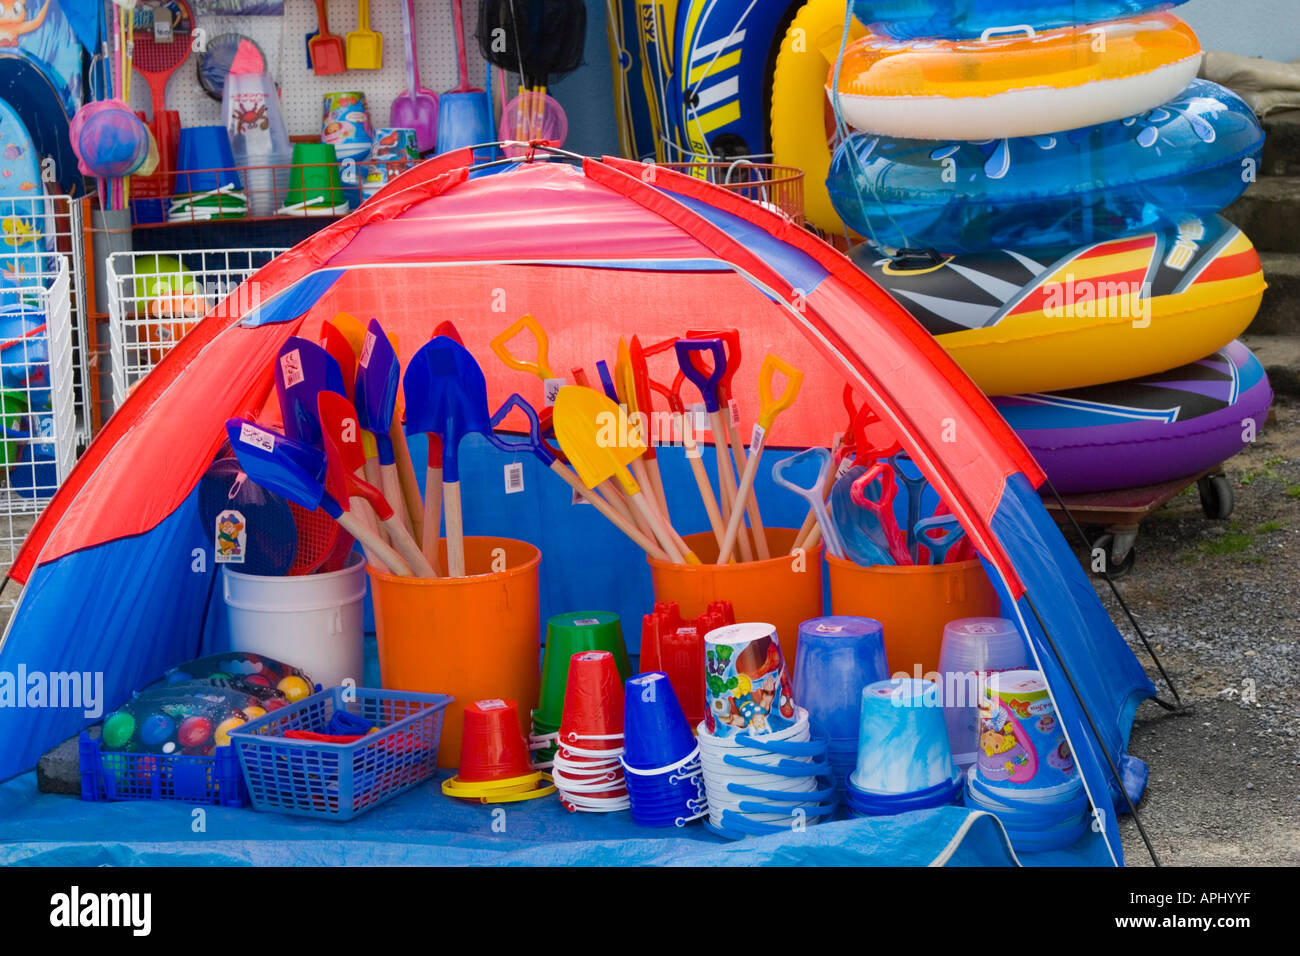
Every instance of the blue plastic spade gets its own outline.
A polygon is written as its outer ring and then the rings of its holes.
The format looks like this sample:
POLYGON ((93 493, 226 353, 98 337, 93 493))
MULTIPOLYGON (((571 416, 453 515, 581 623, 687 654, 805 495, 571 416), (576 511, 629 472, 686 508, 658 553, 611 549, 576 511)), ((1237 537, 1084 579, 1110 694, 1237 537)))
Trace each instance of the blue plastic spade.
POLYGON ((923 546, 930 552, 930 563, 936 565, 945 563, 950 550, 960 542, 966 533, 954 515, 938 515, 919 520, 914 527, 918 547, 923 546), (936 538, 929 533, 937 529, 942 529, 943 533, 936 538))
POLYGON ((835 481, 829 497, 829 508, 831 519, 839 533, 846 557, 861 566, 890 565, 895 563, 888 550, 887 542, 873 513, 856 505, 851 498, 851 486, 856 479, 866 473, 867 467, 856 464, 835 481))
POLYGON ((922 475, 910 476, 903 467, 902 463, 914 464, 905 452, 899 452, 889 459, 898 479, 905 487, 907 494, 907 521, 904 529, 908 552, 915 564, 918 556, 918 547, 915 529, 921 515, 923 494, 929 483, 922 475))
POLYGON ((361 427, 374 435, 380 466, 395 465, 395 453, 390 433, 401 375, 399 362, 391 343, 377 320, 371 319, 367 327, 366 337, 358 361, 355 386, 355 403, 361 427))
POLYGON ((449 575, 464 576, 463 531, 460 498, 458 461, 460 440, 467 434, 477 433, 488 437, 492 429, 487 402, 486 381, 481 367, 465 347, 446 336, 437 336, 420 348, 409 362, 403 381, 406 399, 406 434, 433 433, 442 438, 442 473, 446 522, 449 575))
POLYGON ((288 437, 321 448, 322 444, 320 424, 317 415, 317 396, 324 390, 345 394, 345 384, 338 361, 322 346, 305 338, 293 336, 286 340, 277 355, 275 367, 275 385, 285 432, 288 437))
POLYGON ((337 503, 327 499, 324 488, 326 462, 324 452, 312 446, 266 429, 245 419, 233 418, 225 423, 231 447, 245 473, 259 485, 309 510, 322 507, 337 518, 337 503))

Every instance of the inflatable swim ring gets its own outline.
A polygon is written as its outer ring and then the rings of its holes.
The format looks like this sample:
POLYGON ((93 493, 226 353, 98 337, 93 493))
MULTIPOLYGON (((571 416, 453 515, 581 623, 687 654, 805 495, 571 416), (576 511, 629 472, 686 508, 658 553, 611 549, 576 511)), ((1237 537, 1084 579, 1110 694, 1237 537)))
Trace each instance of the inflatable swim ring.
POLYGON ((1132 238, 1073 248, 997 252, 926 261, 895 261, 873 255, 865 246, 853 253, 859 266, 930 331, 974 381, 990 395, 1074 388, 1148 375, 1191 362, 1224 346, 1247 328, 1257 312, 1265 286, 1258 255, 1245 235, 1222 217, 1185 220, 1179 227, 1132 238))
POLYGON ((984 30, 1011 24, 1029 24, 1040 30, 1091 23, 1133 16, 1181 4, 1183 0, 1040 0, 852 0, 853 12, 858 21, 869 26, 872 32, 896 39, 914 39, 926 37, 955 38, 979 37, 984 30))
POLYGON ((1235 341, 1206 358, 1154 376, 1072 391, 1001 397, 993 401, 1061 493, 1086 493, 1147 485, 1196 474, 1232 457, 1246 445, 1251 421, 1255 432, 1262 428, 1273 395, 1262 366, 1245 346, 1235 341))
POLYGON ((770 152, 768 103, 773 53, 797 7, 797 0, 678 0, 675 61, 679 66, 673 81, 682 139, 690 158, 764 156, 770 152))
POLYGON ((1263 132, 1251 108, 1232 92, 1210 81, 1195 80, 1174 100, 1138 116, 1057 134, 970 143, 886 139, 855 132, 836 150, 827 184, 834 207, 848 225, 885 248, 929 248, 954 253, 1037 245, 1079 244, 1127 236, 1172 225, 1187 215, 1211 215, 1235 201, 1253 180, 1263 145, 1263 132))
MULTIPOLYGON (((827 78, 838 54, 843 28, 844 0, 810 0, 800 8, 781 41, 776 58, 771 93, 771 144, 774 163, 804 169, 804 200, 806 221, 828 233, 841 233, 844 225, 832 204, 826 185, 832 154, 830 143, 834 129, 825 90, 827 78)), ((865 29, 855 21, 851 26, 851 40, 865 36, 865 29)))
POLYGON ((870 34, 847 46, 839 75, 838 104, 845 121, 854 128, 887 136, 924 139, 973 140, 1039 135, 1102 123, 1148 110, 1176 96, 1196 75, 1202 56, 1199 42, 1191 29, 1173 14, 1159 13, 1091 26, 1063 28, 1039 34, 1027 26, 985 31, 979 40, 897 40, 870 34))

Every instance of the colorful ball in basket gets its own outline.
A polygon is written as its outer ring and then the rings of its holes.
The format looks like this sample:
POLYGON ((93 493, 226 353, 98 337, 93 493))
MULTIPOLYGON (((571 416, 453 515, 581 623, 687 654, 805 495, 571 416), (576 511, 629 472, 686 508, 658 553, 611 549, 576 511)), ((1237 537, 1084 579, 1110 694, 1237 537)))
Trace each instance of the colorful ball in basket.
POLYGON ((230 689, 251 695, 264 703, 275 698, 290 703, 310 694, 315 685, 312 679, 300 669, 266 655, 241 651, 229 651, 190 661, 169 669, 158 679, 146 686, 145 690, 176 685, 207 686, 230 689))
POLYGON ((898 41, 870 34, 848 45, 843 57, 836 99, 846 122, 857 130, 887 136, 935 140, 977 140, 1044 135, 1110 121, 1148 110, 1170 99, 1195 78, 1203 53, 1193 30, 1171 13, 1111 21, 1091 27, 1066 27, 1039 33, 1027 25, 990 28, 977 40, 940 40, 898 41))
POLYGON ((1132 16, 1177 5, 1185 0, 852 0, 853 15, 875 33, 896 39, 945 38, 978 38, 984 30, 1012 24, 1028 23, 1040 30, 1079 24, 1086 24, 1132 16))
MULTIPOLYGON (((16 423, 6 425, 4 436, 12 441, 18 452, 17 463, 10 465, 7 477, 7 486, 25 498, 47 498, 53 495, 58 485, 58 471, 55 459, 54 428, 54 416, 48 412, 41 414, 29 414, 16 423)), ((48 402, 48 392, 44 401, 48 402)))
POLYGON ((1035 670, 1016 670, 993 674, 987 680, 980 706, 979 748, 975 769, 980 783, 995 794, 1010 794, 1026 798, 1035 794, 1043 797, 1065 792, 1080 785, 1080 778, 1043 675, 1035 670))
POLYGON ((624 761, 627 766, 641 770, 650 770, 678 764, 696 749, 695 739, 667 675, 661 672, 652 672, 634 676, 625 682, 624 711, 624 761))
POLYGON ((1251 108, 1235 94, 1214 82, 1197 79, 1162 105, 1138 115, 1057 133, 967 142, 888 137, 864 133, 851 134, 835 151, 826 185, 835 209, 848 225, 884 248, 931 248, 954 254, 1049 245, 1082 245, 1176 227, 1190 219, 1210 216, 1235 201, 1245 190, 1262 155, 1263 131, 1251 108))
POLYGON ((853 786, 870 794, 887 795, 906 795, 953 783, 958 777, 948 740, 938 686, 931 681, 908 678, 896 678, 871 684, 862 690, 858 761, 849 781, 853 786))
POLYGON ((992 673, 1025 668, 1028 663, 1027 647, 1014 623, 1004 618, 974 617, 955 620, 945 625, 939 660, 939 670, 946 724, 955 762, 963 771, 975 762, 979 735, 979 706, 985 678, 992 673))
POLYGON ((602 651, 583 651, 573 655, 570 662, 559 734, 559 745, 574 752, 616 750, 622 748, 624 724, 623 692, 613 653, 602 651))
POLYGON ((461 762, 457 775, 460 781, 471 783, 492 782, 522 777, 533 773, 526 743, 521 732, 516 704, 513 700, 489 699, 471 703, 465 708, 461 750, 461 762))
POLYGON ((228 133, 225 126, 213 125, 183 128, 179 138, 175 192, 179 194, 212 192, 224 188, 242 189, 242 185, 238 174, 228 133))
POLYGON ((573 655, 585 651, 603 650, 612 653, 620 680, 626 679, 632 674, 618 614, 607 611, 577 611, 554 615, 547 620, 545 653, 543 659, 540 699, 533 721, 554 730, 559 727, 563 711, 570 664, 573 655))
POLYGON ((705 721, 710 735, 726 738, 740 732, 759 735, 783 731, 795 723, 797 715, 790 681, 777 632, 770 623, 746 622, 715 629, 705 636, 706 698, 709 709, 705 721))
POLYGON ((834 741, 853 741, 855 754, 861 706, 861 692, 866 685, 889 678, 881 623, 870 618, 846 616, 829 616, 804 621, 799 628, 798 657, 793 685, 794 699, 809 712, 813 732, 834 741))
POLYGON ((308 215, 335 214, 346 206, 337 154, 332 145, 317 143, 294 143, 289 187, 282 210, 308 215))
POLYGON ((101 734, 101 747, 106 752, 134 752, 210 756, 217 747, 229 743, 226 735, 249 719, 246 709, 258 705, 258 699, 235 689, 187 685, 155 687, 141 691, 106 719, 101 734))
POLYGON ((20 392, 4 390, 0 392, 0 469, 6 470, 19 461, 25 445, 19 440, 21 436, 27 434, 27 419, 28 411, 26 394, 20 392))

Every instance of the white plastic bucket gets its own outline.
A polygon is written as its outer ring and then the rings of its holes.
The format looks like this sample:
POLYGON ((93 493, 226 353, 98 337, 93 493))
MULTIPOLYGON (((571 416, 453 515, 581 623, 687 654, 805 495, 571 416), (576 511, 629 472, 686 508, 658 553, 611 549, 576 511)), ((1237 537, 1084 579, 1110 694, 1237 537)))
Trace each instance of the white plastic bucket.
POLYGON ((237 572, 226 566, 222 575, 231 649, 264 654, 303 670, 312 680, 324 687, 338 686, 347 678, 363 687, 363 602, 366 585, 364 557, 354 552, 343 571, 292 576, 260 576, 237 572))

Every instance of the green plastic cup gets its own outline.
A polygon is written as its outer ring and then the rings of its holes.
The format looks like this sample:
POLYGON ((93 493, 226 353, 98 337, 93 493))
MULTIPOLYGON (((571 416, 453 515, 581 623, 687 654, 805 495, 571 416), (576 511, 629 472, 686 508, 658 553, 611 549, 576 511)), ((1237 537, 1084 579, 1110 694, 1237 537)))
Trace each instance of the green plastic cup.
POLYGON ((534 726, 553 728, 544 732, 557 731, 561 722, 570 658, 577 653, 598 650, 612 652, 620 680, 626 680, 631 673, 619 617, 616 613, 601 611, 578 611, 553 616, 548 620, 539 706, 534 713, 534 726))
POLYGON ((345 201, 336 151, 332 144, 312 143, 295 143, 293 148, 289 187, 285 202, 285 207, 334 209, 345 201))

